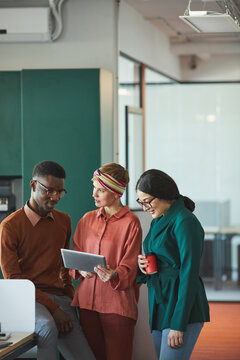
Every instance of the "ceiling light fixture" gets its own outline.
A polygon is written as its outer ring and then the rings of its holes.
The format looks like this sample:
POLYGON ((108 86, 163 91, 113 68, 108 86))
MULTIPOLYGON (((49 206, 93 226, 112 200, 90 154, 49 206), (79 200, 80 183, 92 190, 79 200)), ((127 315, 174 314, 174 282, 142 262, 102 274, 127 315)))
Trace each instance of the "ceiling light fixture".
POLYGON ((190 0, 187 8, 183 16, 179 16, 179 18, 189 25, 192 28, 196 31, 200 33, 216 33, 221 32, 219 33, 234 32, 240 32, 240 26, 238 20, 234 20, 230 14, 229 10, 226 7, 226 13, 221 13, 210 11, 191 11, 190 6, 191 0, 190 0))

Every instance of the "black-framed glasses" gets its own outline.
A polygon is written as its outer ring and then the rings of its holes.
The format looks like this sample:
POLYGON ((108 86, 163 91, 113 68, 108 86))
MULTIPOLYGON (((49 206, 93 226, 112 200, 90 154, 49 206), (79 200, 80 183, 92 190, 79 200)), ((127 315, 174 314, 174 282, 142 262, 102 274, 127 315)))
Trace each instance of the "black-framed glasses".
POLYGON ((152 204, 151 206, 152 201, 156 198, 154 197, 149 201, 142 201, 139 199, 136 200, 136 201, 139 205, 143 207, 143 206, 147 209, 148 209, 152 208, 152 204))
POLYGON ((65 194, 66 196, 67 191, 65 189, 59 190, 59 191, 52 188, 49 188, 47 187, 37 180, 33 180, 37 182, 44 191, 46 191, 47 195, 51 197, 52 196, 54 196, 59 195, 61 199, 65 194))

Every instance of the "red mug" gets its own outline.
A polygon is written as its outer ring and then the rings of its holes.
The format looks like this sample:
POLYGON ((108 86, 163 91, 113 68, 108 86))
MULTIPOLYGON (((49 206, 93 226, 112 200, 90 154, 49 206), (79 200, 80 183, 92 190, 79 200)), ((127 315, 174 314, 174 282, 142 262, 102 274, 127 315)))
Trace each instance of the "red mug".
POLYGON ((150 275, 150 274, 154 274, 157 273, 157 263, 156 256, 153 254, 149 254, 148 256, 147 254, 145 260, 148 260, 147 267, 145 269, 146 273, 150 275))

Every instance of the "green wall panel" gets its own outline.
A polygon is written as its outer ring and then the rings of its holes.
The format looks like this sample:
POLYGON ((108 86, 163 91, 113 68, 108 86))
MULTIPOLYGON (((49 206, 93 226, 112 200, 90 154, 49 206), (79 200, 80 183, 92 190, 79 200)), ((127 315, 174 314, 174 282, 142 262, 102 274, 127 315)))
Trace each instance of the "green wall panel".
POLYGON ((65 168, 67 175, 65 184, 68 194, 59 202, 57 209, 67 212, 71 217, 74 230, 78 220, 85 212, 95 207, 92 198, 92 186, 91 179, 93 171, 100 165, 100 98, 99 69, 69 69, 65 70, 23 70, 21 74, 22 86, 22 106, 23 152, 24 202, 29 198, 30 191, 29 184, 33 167, 38 162, 44 160, 50 160, 58 162, 65 168))
POLYGON ((18 176, 22 174, 21 159, 21 107, 20 80, 20 72, 11 72, 8 71, 4 72, 0 72, 0 176, 18 176))

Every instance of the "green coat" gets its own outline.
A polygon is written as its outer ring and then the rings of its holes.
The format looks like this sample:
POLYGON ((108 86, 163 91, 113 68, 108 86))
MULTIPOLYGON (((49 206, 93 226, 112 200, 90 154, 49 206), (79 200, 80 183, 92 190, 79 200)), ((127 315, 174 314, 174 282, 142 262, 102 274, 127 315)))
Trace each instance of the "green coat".
POLYGON ((143 242, 144 254, 151 253, 156 254, 158 267, 158 273, 150 275, 140 274, 137 279, 137 283, 147 283, 148 287, 150 326, 151 330, 161 330, 165 328, 170 328, 174 330, 185 331, 189 323, 209 321, 209 309, 204 287, 203 283, 199 275, 200 261, 203 249, 204 239, 204 231, 195 215, 185 207, 183 199, 180 197, 169 209, 164 216, 153 220, 148 234, 143 242))

